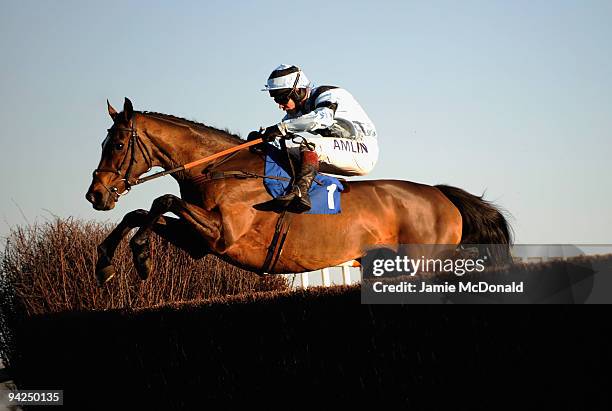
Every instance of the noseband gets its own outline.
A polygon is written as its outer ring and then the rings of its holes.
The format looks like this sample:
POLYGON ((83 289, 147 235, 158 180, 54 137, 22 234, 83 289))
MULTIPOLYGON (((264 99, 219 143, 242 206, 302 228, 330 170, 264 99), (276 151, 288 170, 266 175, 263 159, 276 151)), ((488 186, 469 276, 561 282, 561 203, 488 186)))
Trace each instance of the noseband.
MULTIPOLYGON (((137 184, 137 181, 130 181, 131 174, 134 164, 137 162, 136 157, 136 147, 140 151, 147 164, 147 172, 152 169, 152 164, 150 152, 138 134, 136 129, 135 118, 136 120, 135 114, 132 119, 130 128, 117 128, 117 131, 130 131, 130 137, 125 155, 118 169, 108 168, 98 168, 93 171, 93 178, 98 177, 98 181, 102 184, 109 193, 116 196, 116 200, 121 196, 127 194, 130 190, 132 185, 137 184), (129 161, 124 176, 118 181, 123 181, 125 186, 125 191, 120 193, 117 187, 105 185, 99 178, 99 173, 112 173, 122 177, 124 167, 129 156, 129 161)), ((109 129, 109 134, 111 129, 109 129)))

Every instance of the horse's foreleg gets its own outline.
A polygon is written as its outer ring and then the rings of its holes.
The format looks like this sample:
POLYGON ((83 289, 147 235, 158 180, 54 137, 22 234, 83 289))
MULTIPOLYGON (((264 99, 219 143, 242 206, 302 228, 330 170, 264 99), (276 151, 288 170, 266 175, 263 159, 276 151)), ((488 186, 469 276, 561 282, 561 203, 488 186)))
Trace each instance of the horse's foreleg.
MULTIPOLYGON (((112 265, 112 259, 119 244, 122 240, 132 229, 144 225, 148 220, 149 211, 139 209, 126 214, 120 223, 106 238, 97 248, 98 254, 98 258, 96 266, 96 277, 99 285, 102 285, 109 280, 115 275, 115 271, 112 265)), ((203 242, 201 236, 188 224, 176 218, 161 216, 152 228, 155 233, 167 241, 187 252, 192 258, 197 259, 201 258, 208 254, 209 250, 203 242)))
POLYGON ((139 209, 128 213, 124 216, 122 220, 97 248, 98 259, 96 265, 96 276, 99 287, 109 280, 115 275, 115 270, 112 264, 112 259, 121 240, 134 228, 143 224, 146 220, 148 213, 146 210, 139 209))
POLYGON ((216 213, 205 210, 197 206, 190 204, 179 198, 171 194, 167 194, 154 200, 151 209, 140 228, 130 241, 130 245, 132 249, 135 267, 139 275, 142 279, 146 279, 150 273, 152 266, 152 262, 150 257, 149 234, 166 212, 171 212, 177 215, 182 223, 190 227, 199 237, 199 245, 203 242, 212 243, 220 238, 221 228, 221 222, 219 217, 216 213))

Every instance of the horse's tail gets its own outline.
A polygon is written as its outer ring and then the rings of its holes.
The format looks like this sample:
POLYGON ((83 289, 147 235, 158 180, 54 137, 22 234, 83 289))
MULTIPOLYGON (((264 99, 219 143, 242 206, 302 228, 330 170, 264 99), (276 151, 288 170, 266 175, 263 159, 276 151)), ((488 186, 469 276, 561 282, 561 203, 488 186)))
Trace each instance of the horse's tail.
POLYGON ((513 242, 512 229, 506 218, 501 210, 491 202, 484 200, 482 196, 476 196, 469 193, 462 189, 445 185, 437 185, 436 187, 457 207, 461 214, 463 222, 463 226, 461 244, 496 244, 507 245, 504 249, 508 251, 513 242))

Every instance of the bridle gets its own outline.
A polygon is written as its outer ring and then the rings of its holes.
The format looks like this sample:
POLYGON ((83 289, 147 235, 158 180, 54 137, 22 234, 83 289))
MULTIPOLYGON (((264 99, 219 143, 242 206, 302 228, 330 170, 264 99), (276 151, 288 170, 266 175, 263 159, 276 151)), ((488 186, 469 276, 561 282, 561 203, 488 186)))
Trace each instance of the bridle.
MULTIPOLYGON (((125 154, 118 169, 108 168, 98 168, 93 171, 93 178, 98 177, 98 180, 109 193, 116 196, 116 201, 121 196, 126 194, 130 191, 132 186, 138 183, 137 181, 131 181, 130 179, 133 167, 136 162, 136 147, 140 151, 147 164, 147 172, 151 170, 152 166, 151 155, 147 147, 137 133, 136 124, 136 115, 134 114, 129 128, 121 127, 116 128, 116 131, 130 131, 130 136, 125 154), (111 173, 122 176, 123 170, 129 155, 129 161, 124 176, 118 181, 124 181, 125 191, 119 192, 118 188, 114 186, 108 186, 104 184, 98 176, 99 173, 111 173)), ((110 137, 111 127, 108 132, 107 138, 110 137)))

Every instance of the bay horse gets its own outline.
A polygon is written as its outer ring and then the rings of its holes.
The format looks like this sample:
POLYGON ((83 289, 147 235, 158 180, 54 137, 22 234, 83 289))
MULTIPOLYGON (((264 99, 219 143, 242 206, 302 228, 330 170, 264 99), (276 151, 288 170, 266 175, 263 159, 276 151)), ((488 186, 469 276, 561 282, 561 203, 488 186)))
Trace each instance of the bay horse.
MULTIPOLYGON (((333 215, 294 214, 282 253, 271 273, 300 273, 337 265, 355 259, 359 261, 368 247, 385 244, 512 244, 510 226, 502 213, 495 205, 461 189, 444 185, 433 186, 398 180, 350 181, 350 190, 342 194, 342 213, 333 215)), ((279 218, 278 213, 261 210, 254 206, 272 200, 259 178, 229 178, 201 180, 208 171, 239 170, 252 173, 262 173, 264 162, 262 155, 243 149, 231 158, 219 159, 208 164, 172 174, 180 186, 180 198, 169 193, 155 199, 149 211, 140 209, 127 213, 117 226, 99 246, 96 274, 100 286, 114 275, 112 259, 119 242, 134 228, 139 228, 130 243, 137 272, 145 280, 151 271, 149 236, 152 231, 197 259, 211 253, 236 266, 260 273, 279 218), (168 212, 178 217, 163 216, 168 212)), ((167 114, 135 111, 130 100, 126 97, 122 113, 118 112, 107 102, 109 114, 113 121, 102 147, 102 155, 86 197, 96 210, 110 210, 140 177, 155 166, 168 170, 241 144, 245 141, 225 131, 167 114)))

